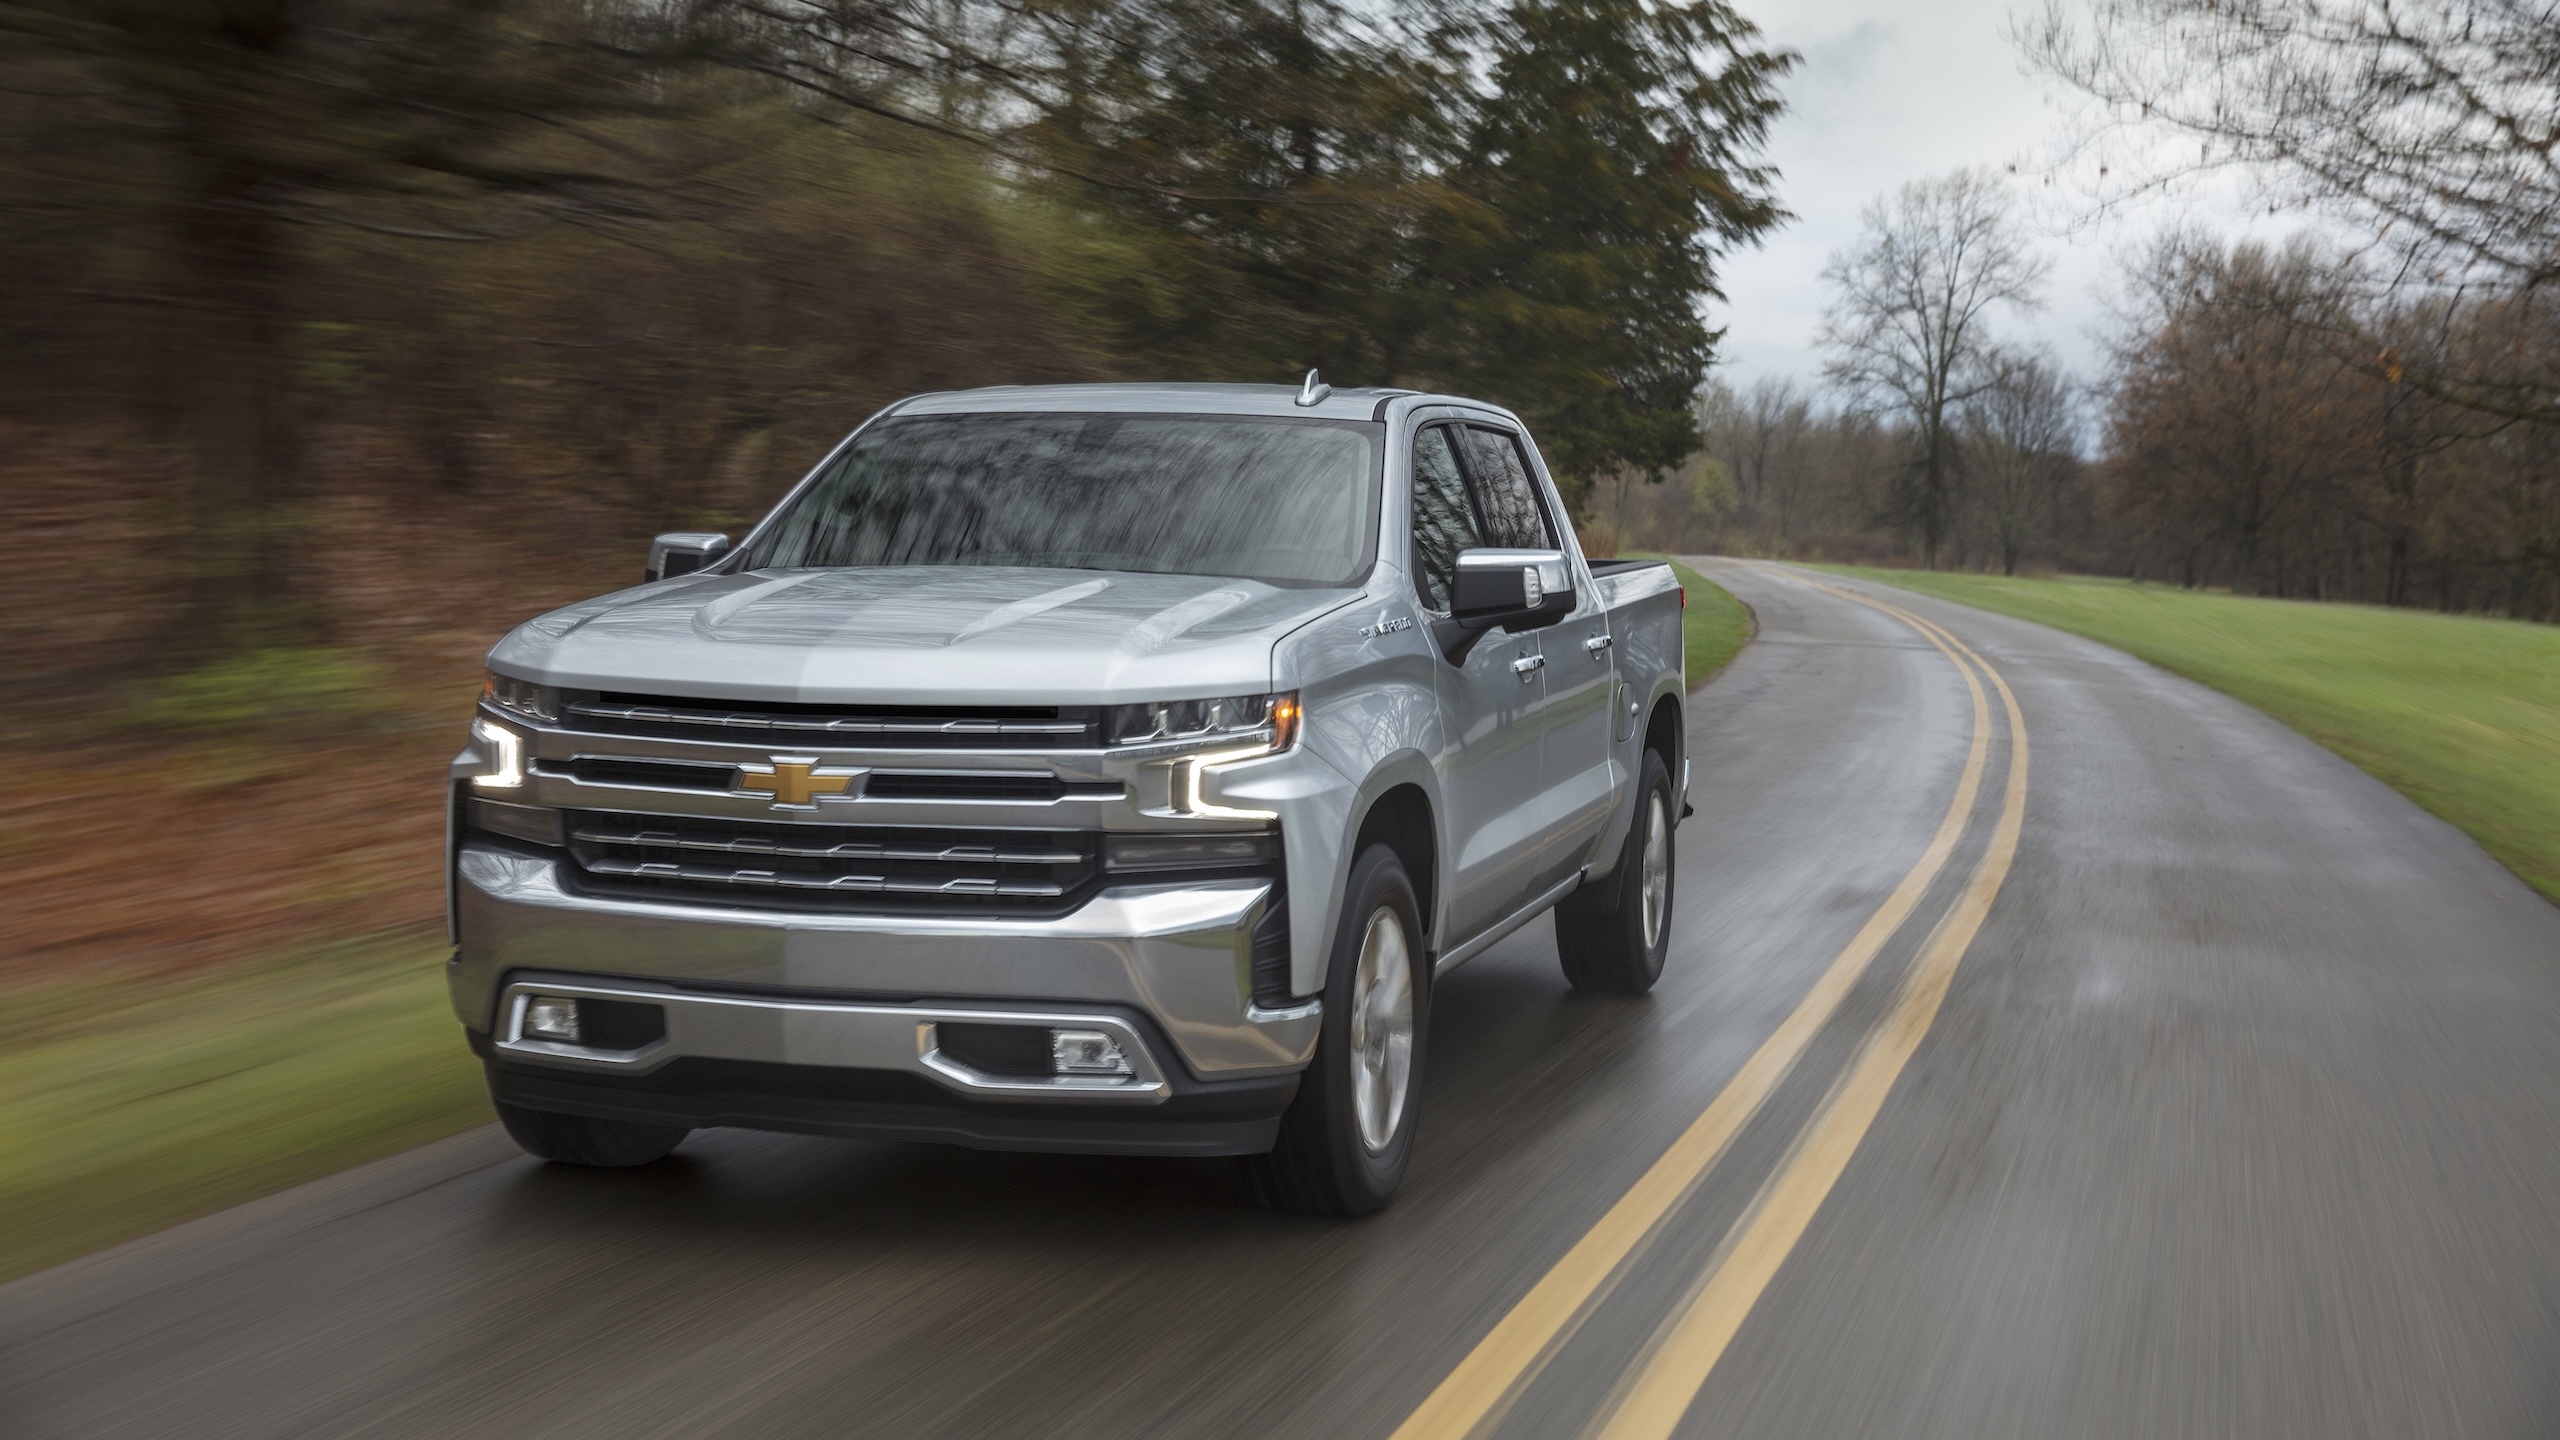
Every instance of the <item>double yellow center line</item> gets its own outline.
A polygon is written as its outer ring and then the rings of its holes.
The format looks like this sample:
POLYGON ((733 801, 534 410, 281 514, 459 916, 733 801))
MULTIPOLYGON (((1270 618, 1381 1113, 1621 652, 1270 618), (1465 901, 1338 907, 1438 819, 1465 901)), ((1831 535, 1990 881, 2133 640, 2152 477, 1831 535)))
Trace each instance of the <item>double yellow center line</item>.
POLYGON ((1976 667, 2002 699, 2010 745, 2005 794, 1990 844, 1959 897, 1932 933, 1894 1003, 1773 1174, 1614 1392, 1591 1432, 1603 1440, 1667 1438, 1844 1169, 1901 1071, 1931 1026, 1953 976, 2012 866, 2023 820, 2028 754, 2025 726, 2014 695, 1995 669, 1953 635, 1909 611, 1790 573, 1789 579, 1901 619, 1946 656, 1963 678, 1974 706, 1972 737, 1955 795, 1927 849, 1794 1009, 1675 1143, 1495 1326, 1395 1432, 1394 1440, 1455 1440, 1492 1431, 1546 1364, 1615 1287, 1631 1260, 1700 1183, 1805 1052, 1890 937, 1899 930, 1944 868, 1968 826, 1986 766, 1991 728, 1988 703, 1976 667))

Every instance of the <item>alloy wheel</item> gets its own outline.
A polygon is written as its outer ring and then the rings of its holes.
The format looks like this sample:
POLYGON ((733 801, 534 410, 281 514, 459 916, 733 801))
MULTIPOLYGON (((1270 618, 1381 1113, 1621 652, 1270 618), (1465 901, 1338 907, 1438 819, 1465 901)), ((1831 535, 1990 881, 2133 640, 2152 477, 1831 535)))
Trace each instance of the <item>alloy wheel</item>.
POLYGON ((1648 952, 1659 944, 1667 910, 1669 889, 1668 856, 1669 849, 1667 812, 1660 793, 1648 795, 1642 858, 1641 891, 1643 937, 1648 952))
POLYGON ((1411 1075, 1414 1021, 1414 991, 1411 950, 1400 915, 1392 907, 1382 906, 1371 916, 1363 936, 1353 983, 1350 1031, 1354 1108, 1362 1142, 1369 1154, 1383 1153, 1394 1139, 1406 1104, 1411 1075))

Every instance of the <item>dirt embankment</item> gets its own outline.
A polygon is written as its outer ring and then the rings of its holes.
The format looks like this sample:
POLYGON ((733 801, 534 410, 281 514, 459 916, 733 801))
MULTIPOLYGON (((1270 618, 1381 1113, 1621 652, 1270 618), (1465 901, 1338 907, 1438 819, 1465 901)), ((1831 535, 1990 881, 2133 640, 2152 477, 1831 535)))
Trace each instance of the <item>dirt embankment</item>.
POLYGON ((428 495, 356 484, 314 501, 308 525, 306 589, 318 614, 311 645, 254 654, 193 674, 155 663, 171 639, 173 548, 186 540, 162 509, 170 490, 151 453, 98 445, 21 445, 0 482, 10 499, 18 553, 0 572, 0 766, 13 782, 0 790, 0 983, 101 965, 173 971, 438 916, 441 770, 458 745, 487 646, 523 617, 637 579, 644 527, 622 514, 562 498, 529 509, 522 497, 428 495))

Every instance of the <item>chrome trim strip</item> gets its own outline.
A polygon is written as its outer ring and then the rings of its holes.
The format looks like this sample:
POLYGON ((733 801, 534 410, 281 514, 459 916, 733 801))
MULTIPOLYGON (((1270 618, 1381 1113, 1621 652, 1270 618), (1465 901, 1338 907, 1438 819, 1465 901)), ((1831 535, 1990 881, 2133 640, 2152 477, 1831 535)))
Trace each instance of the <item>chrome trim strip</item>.
MULTIPOLYGON (((1090 779, 1056 770, 934 769, 832 764, 823 757, 779 756, 821 767, 828 778, 847 773, 859 783, 847 793, 815 795, 816 801, 867 806, 982 806, 1013 808, 1124 802, 1129 798, 1129 784, 1117 778, 1090 779), (869 793, 870 781, 880 778, 969 781, 991 778, 1056 782, 1061 788, 1057 795, 1034 798, 976 794, 903 794, 876 796, 869 793)), ((738 788, 741 775, 750 766, 770 766, 772 754, 735 760, 663 755, 641 751, 611 754, 581 749, 565 757, 536 755, 527 760, 527 776, 568 786, 578 791, 711 797, 758 802, 768 809, 805 812, 809 807, 774 805, 771 792, 738 788), (701 772, 701 782, 684 784, 584 778, 568 768, 582 762, 628 762, 701 772)), ((717 812, 702 812, 705 818, 739 818, 717 812)), ((648 745, 647 737, 617 737, 648 745)))
POLYGON ((1056 899, 1067 893, 1064 886, 1042 882, 1000 881, 990 877, 958 876, 943 881, 854 874, 827 876, 748 868, 690 865, 672 861, 633 861, 610 856, 582 862, 582 868, 590 874, 648 879, 673 879, 746 888, 877 894, 988 896, 1012 898, 1056 899))
POLYGON ((638 829, 620 830, 591 825, 579 828, 573 838, 591 843, 820 859, 874 859, 958 863, 1068 864, 1082 862, 1087 856, 1077 851, 1039 850, 1000 850, 990 846, 957 845, 934 848, 863 842, 850 842, 829 846, 778 843, 755 835, 726 840, 692 839, 667 831, 638 829))
MULTIPOLYGON (((724 759, 699 759, 625 753, 608 753, 580 750, 569 755, 564 763, 573 764, 584 762, 644 763, 652 765, 699 770, 709 773, 720 772, 733 779, 741 762, 724 759)), ((539 757, 545 763, 559 763, 548 757, 539 757)))
POLYGON ((1436 977, 1475 957, 1526 924, 1580 885, 1587 870, 1585 866, 1535 898, 1530 903, 1507 918, 1441 956, 1435 961, 1433 973, 1436 977))
MULTIPOLYGON (((869 793, 867 782, 863 792, 851 798, 854 805, 887 805, 1031 807, 1048 807, 1077 803, 1107 803, 1125 801, 1128 797, 1127 785, 1119 782, 1088 782, 1062 781, 1062 793, 1053 797, 1023 798, 983 795, 902 795, 876 796, 869 793)), ((874 770, 872 776, 902 772, 874 770)))
POLYGON ((1096 727, 1083 721, 1013 721, 957 719, 943 721, 875 719, 858 717, 797 719, 789 716, 640 705, 612 705, 599 702, 573 702, 565 707, 567 716, 638 721, 656 724, 680 724, 795 734, 1013 736, 1018 735, 1083 735, 1096 727))
POLYGON ((588 790, 629 791, 674 795, 735 795, 735 784, 741 767, 737 763, 680 759, 643 755, 603 754, 580 752, 564 759, 536 756, 527 762, 528 775, 588 790), (635 780, 608 781, 584 779, 568 767, 584 761, 641 763, 703 772, 700 783, 651 783, 635 780))
POLYGON ((1274 888, 1269 877, 1252 875, 1213 880, 1151 881, 1139 875, 1116 881, 1070 915, 1050 918, 991 916, 943 917, 869 913, 791 913, 625 897, 589 897, 558 888, 557 860, 465 845, 464 879, 507 902, 596 917, 734 926, 759 931, 910 936, 940 944, 953 940, 1097 939, 1112 942, 1193 932, 1205 925, 1242 927, 1252 908, 1274 888))
POLYGON ((519 974, 504 989, 494 1049, 512 1059, 591 1072, 647 1074, 679 1058, 703 1058, 844 1068, 898 1070, 920 1075, 962 1095, 1013 1101, 1158 1104, 1172 1094, 1164 1069, 1135 1026, 1115 1014, 1056 1008, 987 1008, 866 1004, 707 995, 637 982, 552 979, 519 974), (990 1075, 967 1067, 938 1050, 937 1028, 940 1023, 983 1023, 1100 1030, 1114 1037, 1136 1073, 1129 1077, 1075 1076, 1027 1077, 990 1075), (610 1051, 522 1037, 527 1001, 536 994, 654 1004, 665 1012, 666 1037, 638 1050, 610 1051))

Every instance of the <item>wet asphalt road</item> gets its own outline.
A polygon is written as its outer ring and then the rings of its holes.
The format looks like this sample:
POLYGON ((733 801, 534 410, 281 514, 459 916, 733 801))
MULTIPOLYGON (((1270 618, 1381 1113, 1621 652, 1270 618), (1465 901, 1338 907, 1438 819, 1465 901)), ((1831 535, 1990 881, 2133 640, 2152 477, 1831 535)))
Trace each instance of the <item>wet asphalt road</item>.
MULTIPOLYGON (((1680 830, 1673 961, 1656 995, 1636 1002, 1569 995, 1541 922, 1442 982, 1416 1164, 1399 1204, 1371 1221, 1329 1224, 1257 1212, 1218 1163, 1014 1156, 717 1132, 634 1174, 545 1169, 483 1130, 0 1288, 0 1436, 1387 1436, 1720 1093, 1923 855, 1959 787, 1976 713, 1958 666, 1904 622, 1763 569, 1708 566, 1758 613, 1761 636, 1693 705, 1696 816, 1680 830)), ((1945 625, 2015 689, 2033 753, 2015 862, 1908 1064, 1677 1423, 1682 1437, 2545 1436, 2560 1433, 2560 915, 2453 831, 2342 762, 2244 707, 2089 643, 1894 591, 1867 591, 1945 625)), ((1994 695, 1981 796, 1946 867, 1748 1123, 1497 1420, 1502 1437, 1588 1434, 1649 1344, 1817 1125, 1939 919, 1986 860, 2011 754, 1994 695)))

